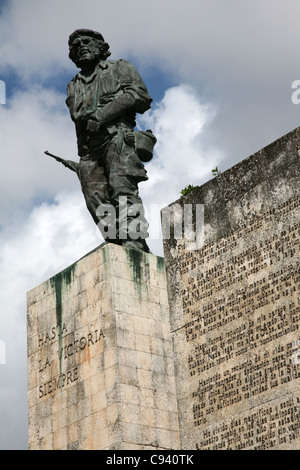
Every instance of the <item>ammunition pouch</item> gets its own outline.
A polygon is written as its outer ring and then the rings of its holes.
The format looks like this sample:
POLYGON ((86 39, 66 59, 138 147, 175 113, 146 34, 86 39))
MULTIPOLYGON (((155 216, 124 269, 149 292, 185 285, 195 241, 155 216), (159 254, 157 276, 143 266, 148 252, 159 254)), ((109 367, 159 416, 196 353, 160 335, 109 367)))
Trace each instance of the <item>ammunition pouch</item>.
POLYGON ((153 155, 153 150, 154 146, 157 141, 156 137, 154 135, 151 130, 146 130, 148 131, 140 131, 134 132, 135 138, 135 150, 139 158, 142 162, 148 162, 152 159, 153 155))

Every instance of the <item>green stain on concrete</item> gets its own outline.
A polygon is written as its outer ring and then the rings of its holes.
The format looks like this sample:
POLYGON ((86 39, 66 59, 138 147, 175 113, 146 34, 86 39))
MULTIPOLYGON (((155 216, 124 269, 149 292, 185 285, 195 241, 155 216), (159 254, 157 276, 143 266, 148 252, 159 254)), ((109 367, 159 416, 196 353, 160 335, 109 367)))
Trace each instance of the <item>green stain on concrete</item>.
POLYGON ((140 297, 142 293, 142 288, 147 289, 149 284, 150 276, 149 262, 148 261, 147 254, 141 251, 133 249, 126 249, 127 255, 129 259, 133 280, 135 283, 136 288, 140 297))
POLYGON ((103 259, 103 260, 104 265, 107 261, 107 257, 106 248, 104 248, 102 249, 103 259))
POLYGON ((162 272, 164 272, 165 268, 165 261, 163 257, 158 257, 157 255, 156 260, 156 265, 157 271, 162 272))
MULTIPOLYGON (((54 276, 50 280, 51 285, 54 290, 56 302, 56 321, 59 328, 59 351, 61 351, 63 344, 62 338, 63 328, 63 303, 64 291, 65 287, 69 286, 73 280, 75 269, 76 263, 63 270, 54 276)), ((60 354, 60 374, 61 372, 61 364, 62 354, 60 354)))
POLYGON ((130 262, 133 273, 133 277, 135 282, 141 284, 142 282, 142 270, 143 254, 142 252, 138 250, 130 249, 129 252, 130 262))
POLYGON ((109 267, 110 258, 109 253, 109 247, 105 246, 104 245, 101 251, 102 251, 102 259, 104 272, 105 278, 108 278, 110 276, 109 267))
POLYGON ((51 284, 54 289, 56 300, 56 316, 57 324, 62 326, 63 304, 63 292, 64 286, 69 286, 72 281, 75 269, 75 263, 64 270, 54 276, 50 280, 51 284))

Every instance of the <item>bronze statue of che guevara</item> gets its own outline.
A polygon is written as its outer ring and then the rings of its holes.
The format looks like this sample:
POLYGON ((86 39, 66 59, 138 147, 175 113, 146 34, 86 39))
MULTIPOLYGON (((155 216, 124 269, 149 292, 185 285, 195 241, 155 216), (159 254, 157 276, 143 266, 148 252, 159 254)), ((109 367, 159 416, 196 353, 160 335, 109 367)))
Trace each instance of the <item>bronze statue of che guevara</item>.
POLYGON ((69 36, 69 57, 81 71, 67 85, 67 97, 66 102, 76 129, 79 163, 57 159, 76 172, 79 178, 87 207, 106 241, 149 252, 148 246, 145 240, 148 236, 148 224, 145 218, 143 205, 138 190, 138 183, 149 179, 143 163, 152 159, 152 152, 156 139, 151 131, 139 132, 134 131, 136 113, 143 113, 150 108, 152 100, 139 74, 132 64, 124 60, 106 60, 110 55, 109 46, 100 33, 87 29, 78 29, 69 36), (108 213, 112 207, 114 217, 108 218, 108 213))

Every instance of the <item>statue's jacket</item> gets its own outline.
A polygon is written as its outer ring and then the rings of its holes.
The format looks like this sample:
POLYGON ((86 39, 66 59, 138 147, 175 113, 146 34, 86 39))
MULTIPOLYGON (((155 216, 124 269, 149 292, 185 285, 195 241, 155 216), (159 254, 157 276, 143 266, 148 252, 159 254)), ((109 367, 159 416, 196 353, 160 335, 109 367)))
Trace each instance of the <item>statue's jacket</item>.
POLYGON ((134 130, 136 113, 143 113, 149 109, 152 101, 146 87, 134 66, 126 60, 108 61, 100 61, 90 76, 86 77, 80 71, 69 83, 67 89, 67 98, 66 103, 70 111, 71 117, 75 124, 76 128, 78 148, 78 153, 80 157, 84 158, 94 152, 99 153, 100 147, 106 143, 108 138, 116 138, 120 130, 134 130), (87 114, 101 124, 101 131, 91 135, 87 132, 87 114))

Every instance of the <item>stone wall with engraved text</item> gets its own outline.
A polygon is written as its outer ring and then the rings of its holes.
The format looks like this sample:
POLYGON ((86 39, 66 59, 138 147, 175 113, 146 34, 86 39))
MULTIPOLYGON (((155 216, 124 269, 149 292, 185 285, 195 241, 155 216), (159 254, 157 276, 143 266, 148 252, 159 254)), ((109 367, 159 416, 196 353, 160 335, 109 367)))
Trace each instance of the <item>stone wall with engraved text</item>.
POLYGON ((175 356, 180 429, 183 449, 297 449, 300 444, 300 257, 300 130, 296 129, 264 149, 182 198, 177 204, 204 204, 204 245, 199 250, 189 250, 184 240, 164 240, 171 319, 175 356))

